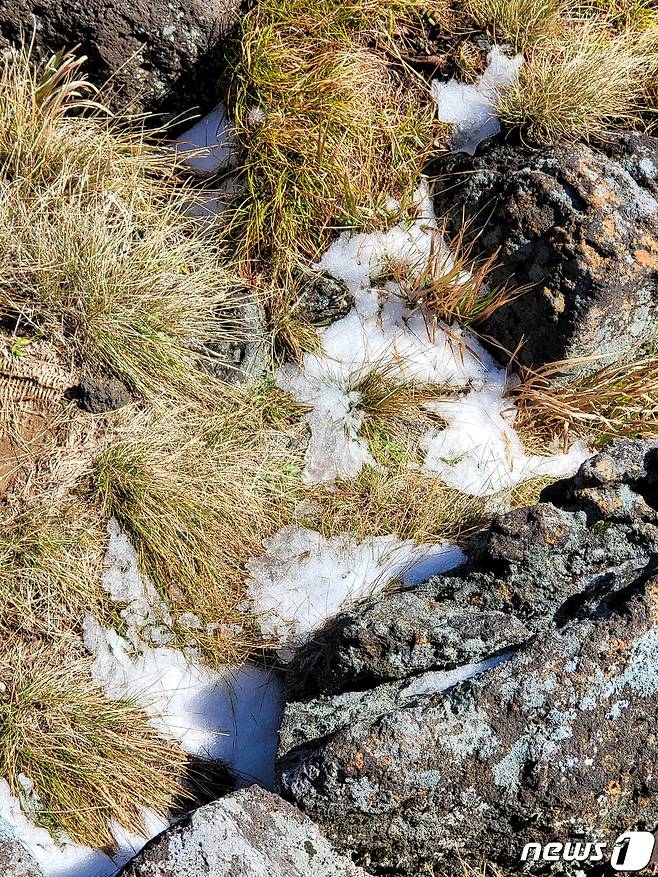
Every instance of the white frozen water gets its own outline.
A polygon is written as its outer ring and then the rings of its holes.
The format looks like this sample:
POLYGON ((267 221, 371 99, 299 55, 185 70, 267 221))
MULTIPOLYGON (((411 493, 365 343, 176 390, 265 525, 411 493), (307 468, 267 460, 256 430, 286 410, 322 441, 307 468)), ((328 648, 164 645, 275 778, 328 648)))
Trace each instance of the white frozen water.
MULTIPOLYGON (((92 674, 108 698, 131 698, 138 702, 150 717, 151 724, 165 737, 178 740, 187 753, 221 761, 229 767, 239 787, 257 783, 271 790, 274 786, 274 763, 283 703, 281 679, 252 663, 217 671, 205 666, 192 648, 184 651, 167 646, 169 614, 150 582, 138 571, 136 551, 113 518, 108 525, 109 540, 101 583, 113 600, 120 602, 127 629, 125 638, 88 615, 84 624, 85 644, 94 658, 92 674)), ((5 780, 0 779, 0 817, 8 821, 39 863, 46 877, 108 877, 168 825, 151 812, 143 810, 143 836, 133 835, 114 823, 109 824, 118 844, 112 859, 103 852, 75 844, 62 832, 55 841, 46 830, 36 827, 17 798, 13 797, 5 780)), ((196 618, 189 618, 192 627, 196 618)))
POLYGON ((441 671, 428 671, 413 679, 408 686, 401 690, 400 697, 407 698, 422 696, 430 696, 447 690, 459 684, 494 668, 507 660, 512 656, 513 652, 507 652, 479 662, 461 666, 451 670, 441 671))
POLYGON ((265 542, 266 554, 248 562, 249 577, 247 588, 255 609, 259 616, 259 624, 264 636, 273 638, 281 644, 279 654, 283 660, 289 660, 300 645, 327 620, 364 598, 377 594, 395 579, 407 584, 414 584, 461 564, 465 558, 459 549, 450 545, 419 545, 410 540, 402 541, 393 536, 372 537, 359 541, 349 533, 327 538, 315 531, 288 525, 265 542))
POLYGON ((510 59, 501 48, 495 45, 488 54, 487 67, 482 75, 474 85, 466 84, 453 79, 447 82, 433 80, 431 88, 433 97, 437 104, 439 120, 454 126, 450 145, 453 150, 474 155, 478 144, 500 132, 500 123, 495 108, 497 96, 516 81, 523 59, 521 54, 510 59))
MULTIPOLYGON (((0 778, 0 817, 12 826, 15 836, 29 849, 46 877, 114 877, 120 867, 138 852, 146 842, 146 837, 132 836, 115 824, 110 824, 117 842, 117 849, 111 858, 103 852, 73 843, 65 833, 60 833, 56 842, 47 830, 36 826, 22 808, 19 799, 11 795, 8 783, 0 778)), ((142 816, 145 836, 151 837, 163 830, 167 825, 154 814, 144 810, 142 816)))
POLYGON ((214 110, 199 120, 189 129, 178 137, 174 145, 178 155, 184 157, 186 152, 195 152, 183 160, 198 176, 207 177, 229 168, 235 162, 235 140, 232 127, 223 104, 219 104, 214 110))
POLYGON ((586 446, 579 442, 573 445, 566 454, 543 456, 527 454, 513 426, 516 412, 510 400, 503 397, 504 385, 497 381, 472 390, 469 394, 455 402, 433 402, 425 405, 441 415, 448 425, 445 429, 429 430, 421 443, 426 455, 423 465, 425 470, 436 474, 448 485, 468 494, 484 496, 513 487, 532 478, 548 475, 558 477, 574 472, 590 454, 586 446))
POLYGON ((445 252, 443 260, 448 269, 452 264, 449 250, 440 236, 427 187, 423 184, 416 194, 417 217, 400 223, 387 232, 341 234, 322 257, 317 267, 346 282, 356 302, 348 314, 320 332, 322 353, 304 355, 301 367, 290 363, 277 370, 277 383, 310 409, 305 417, 311 431, 305 454, 305 482, 332 487, 337 478, 355 478, 365 465, 375 466, 365 439, 359 435, 365 416, 360 404, 359 383, 371 370, 385 369, 388 381, 451 385, 464 391, 455 401, 426 404, 448 422, 445 429, 430 429, 421 443, 426 454, 424 469, 439 476, 445 483, 472 495, 487 496, 539 475, 560 476, 574 471, 589 454, 583 445, 575 445, 568 453, 541 457, 527 454, 514 428, 515 409, 505 396, 508 376, 474 336, 455 325, 448 327, 430 314, 421 303, 405 301, 399 284, 389 280, 378 286, 377 277, 393 262, 402 262, 419 276, 432 258, 445 252))
POLYGON ((178 739, 186 752, 226 762, 241 784, 257 783, 272 789, 274 778, 274 759, 282 702, 280 683, 277 676, 251 664, 218 672, 204 665, 193 651, 143 645, 137 650, 115 631, 102 628, 95 619, 88 617, 85 622, 85 644, 95 658, 92 673, 109 698, 134 697, 149 715, 153 726, 163 735, 178 739))
MULTIPOLYGON (((192 754, 223 761, 235 774, 238 786, 247 786, 255 782, 271 790, 274 785, 274 761, 283 704, 281 685, 278 677, 252 664, 220 673, 202 665, 196 656, 166 647, 151 647, 144 644, 137 650, 114 631, 103 628, 89 616, 85 623, 85 642, 95 658, 93 674, 109 698, 134 697, 151 717, 152 725, 165 736, 178 739, 185 750, 192 754)), ((148 810, 143 813, 143 837, 129 834, 118 825, 110 824, 117 842, 117 851, 111 858, 103 852, 75 844, 63 833, 56 842, 45 829, 38 828, 23 811, 18 799, 10 795, 6 780, 0 780, 0 816, 13 825, 17 835, 33 854, 47 877, 109 877, 147 842, 168 825, 148 810)))

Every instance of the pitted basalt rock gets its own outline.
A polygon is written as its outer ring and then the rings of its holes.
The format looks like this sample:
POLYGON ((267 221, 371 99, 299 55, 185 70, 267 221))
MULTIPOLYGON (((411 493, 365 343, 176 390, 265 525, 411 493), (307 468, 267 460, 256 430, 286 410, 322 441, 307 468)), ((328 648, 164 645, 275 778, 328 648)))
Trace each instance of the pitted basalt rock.
POLYGON ((412 590, 381 599, 373 599, 341 615, 296 654, 286 673, 288 698, 296 700, 316 694, 335 694, 400 679, 432 669, 441 670, 476 662, 514 647, 528 639, 531 633, 522 621, 510 614, 459 607, 446 607, 426 593, 412 590))
POLYGON ((239 3, 232 0, 115 0, 109 2, 70 0, 4 0, 0 5, 0 48, 30 41, 33 29, 33 56, 42 60, 63 49, 70 50, 80 44, 79 52, 88 56, 86 69, 95 84, 104 86, 103 100, 115 109, 128 106, 135 113, 152 112, 175 116, 199 106, 205 112, 217 103, 217 82, 221 73, 223 48, 227 32, 237 20, 239 3))
POLYGON ((477 855, 513 870, 528 839, 543 843, 586 837, 608 842, 630 826, 654 829, 658 822, 658 753, 653 745, 658 731, 658 580, 654 563, 637 575, 629 575, 599 603, 593 617, 579 618, 549 630, 504 663, 444 692, 423 692, 415 702, 386 712, 373 720, 367 716, 325 736, 280 754, 280 789, 318 823, 339 846, 355 855, 370 872, 412 876, 432 867, 456 868, 460 854, 477 855))
POLYGON ((412 591, 373 600, 338 617, 291 665, 288 689, 298 700, 287 704, 281 732, 278 766, 281 793, 301 807, 341 847, 372 873, 413 877, 421 873, 463 874, 459 856, 471 862, 492 861, 507 875, 517 874, 524 843, 590 839, 611 844, 618 834, 633 827, 654 831, 658 826, 658 755, 653 744, 658 735, 658 447, 650 442, 619 441, 586 462, 575 476, 547 488, 538 505, 503 515, 472 543, 469 562, 456 572, 436 577, 412 591), (419 630, 429 634, 427 643, 414 639, 414 616, 419 630), (477 665, 454 666, 477 655, 477 665))
MULTIPOLYGON (((436 197, 437 212, 451 215, 451 230, 456 234, 465 219, 471 224, 476 254, 485 258, 499 251, 491 278, 492 285, 531 286, 527 293, 498 310, 481 328, 509 351, 517 351, 522 364, 534 366, 567 358, 609 354, 618 358, 652 336, 658 292, 658 139, 628 133, 597 149, 584 144, 567 144, 539 150, 498 143, 484 149, 477 157, 455 156, 442 168, 447 185, 436 197)), ((579 364, 581 371, 595 368, 595 362, 579 364)))

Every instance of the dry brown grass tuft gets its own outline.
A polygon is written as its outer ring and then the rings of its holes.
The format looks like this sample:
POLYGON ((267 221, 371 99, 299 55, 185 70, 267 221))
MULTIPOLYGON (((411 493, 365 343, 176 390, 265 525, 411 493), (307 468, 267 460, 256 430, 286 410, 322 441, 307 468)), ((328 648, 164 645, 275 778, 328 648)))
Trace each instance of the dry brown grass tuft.
POLYGON ((492 288, 489 283, 489 276, 496 263, 498 251, 494 252, 488 259, 477 260, 474 253, 475 242, 467 242, 468 227, 462 226, 457 236, 450 241, 448 251, 443 243, 446 239, 446 226, 434 238, 429 263, 418 276, 408 293, 410 300, 424 305, 428 312, 449 325, 456 322, 465 327, 473 327, 489 318, 498 309, 526 292, 528 287, 511 287, 507 285, 492 288))
POLYGON ((567 5, 566 0, 466 0, 464 11, 475 24, 490 31, 494 41, 498 43, 509 43, 515 51, 520 51, 532 45, 536 40, 559 33, 563 29, 564 23, 561 16, 567 5))
POLYGON ((27 647, 16 640, 5 641, 0 660, 0 776, 6 777, 12 793, 21 797, 28 812, 33 808, 37 822, 53 832, 64 830, 74 842, 97 847, 116 845, 107 823, 112 819, 131 832, 141 833, 140 807, 145 807, 164 817, 182 790, 178 783, 188 759, 176 744, 161 740, 151 726, 145 713, 132 702, 106 699, 91 677, 90 661, 44 645, 27 647), (21 778, 26 777, 33 786, 33 795, 26 791, 21 778))
POLYGON ((636 437, 658 436, 658 356, 639 353, 622 362, 607 365, 583 377, 570 377, 568 373, 579 366, 591 366, 593 358, 550 363, 536 370, 524 369, 521 383, 508 390, 518 409, 516 426, 522 434, 538 437, 544 443, 558 441, 565 449, 575 437, 593 437, 600 442, 617 436, 636 437))
POLYGON ((162 394, 178 400, 211 396, 210 378, 200 376, 197 365, 212 345, 231 336, 225 305, 230 293, 239 286, 221 265, 218 251, 188 214, 190 194, 177 180, 178 167, 173 153, 152 148, 142 133, 127 133, 123 121, 110 117, 90 98, 93 91, 80 72, 80 61, 62 55, 38 68, 26 53, 8 52, 0 58, 0 247, 4 255, 0 268, 0 312, 22 332, 50 337, 76 360, 117 375, 136 393, 150 399, 162 394))
POLYGON ((0 529, 0 636, 10 637, 17 632, 30 636, 70 637, 79 632, 84 615, 91 611, 100 612, 104 601, 98 582, 105 539, 95 512, 79 503, 67 502, 58 507, 44 496, 10 517, 3 517, 0 529))
POLYGON ((101 501, 106 515, 113 515, 129 533, 143 569, 172 610, 174 632, 188 645, 191 637, 214 664, 230 663, 245 656, 249 645, 248 616, 241 607, 245 560, 262 552, 262 540, 290 519, 292 495, 299 485, 299 470, 293 466, 294 453, 275 433, 262 430, 258 412, 225 398, 225 412, 211 415, 207 411, 179 410, 162 413, 145 412, 133 418, 95 462, 94 491, 101 501), (178 619, 193 612, 200 624, 193 632, 178 619))
POLYGON ((320 531, 325 536, 330 537, 346 532, 353 533, 362 538, 395 534, 401 539, 412 539, 420 543, 431 543, 445 540, 462 545, 489 521, 484 501, 448 487, 435 477, 401 466, 397 470, 385 472, 366 467, 356 479, 338 481, 335 492, 320 490, 309 492, 313 510, 300 522, 320 531))
POLYGON ((521 127, 530 139, 540 144, 549 144, 560 140, 565 141, 604 139, 613 130, 632 126, 639 122, 645 109, 647 91, 658 70, 658 45, 653 31, 626 30, 616 32, 597 19, 583 19, 573 23, 569 31, 558 37, 546 37, 538 40, 530 50, 517 82, 499 97, 497 111, 502 120, 508 124, 521 127))
POLYGON ((374 459, 384 466, 395 466, 402 462, 419 461, 419 443, 429 426, 437 424, 438 416, 423 407, 423 403, 449 400, 455 398, 455 389, 446 385, 426 385, 411 381, 400 381, 400 371, 397 362, 378 364, 376 363, 363 373, 355 377, 350 385, 352 390, 359 394, 358 406, 364 417, 360 433, 367 440, 374 459))

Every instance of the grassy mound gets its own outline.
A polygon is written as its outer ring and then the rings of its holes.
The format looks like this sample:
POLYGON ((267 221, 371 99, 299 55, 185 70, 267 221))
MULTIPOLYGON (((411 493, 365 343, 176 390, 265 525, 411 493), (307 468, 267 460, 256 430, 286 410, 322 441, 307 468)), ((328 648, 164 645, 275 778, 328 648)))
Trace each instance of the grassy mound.
POLYGON ((115 844, 107 822, 114 820, 132 832, 141 822, 140 806, 145 806, 164 817, 182 791, 176 779, 186 767, 186 757, 177 745, 161 740, 151 727, 144 712, 132 702, 106 699, 91 678, 89 660, 54 651, 48 646, 26 646, 11 641, 4 646, 0 660, 0 776, 6 778, 13 793, 24 799, 40 824, 54 831, 63 830, 77 843, 99 846, 115 844), (23 777, 29 778, 30 788, 26 789, 23 777))

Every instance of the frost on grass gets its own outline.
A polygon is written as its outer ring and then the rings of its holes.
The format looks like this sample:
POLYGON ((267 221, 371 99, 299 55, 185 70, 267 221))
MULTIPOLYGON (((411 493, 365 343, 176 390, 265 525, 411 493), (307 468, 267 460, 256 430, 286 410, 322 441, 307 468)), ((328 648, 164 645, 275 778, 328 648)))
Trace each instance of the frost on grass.
POLYGON ((410 540, 401 541, 394 536, 371 537, 361 541, 348 534, 327 538, 309 529, 290 526, 282 529, 265 543, 266 554, 248 563, 250 576, 247 585, 263 634, 281 644, 279 654, 283 660, 290 660, 295 649, 326 621, 360 600, 379 593, 392 581, 399 580, 406 584, 414 584, 459 565, 466 559, 459 549, 449 545, 419 545, 410 540))
POLYGON ((319 332, 323 352, 305 355, 301 367, 290 363, 277 371, 277 383, 311 410, 305 415, 311 434, 306 452, 304 478, 307 483, 332 486, 337 478, 354 478, 365 465, 375 465, 364 437, 359 434, 365 415, 357 386, 372 369, 386 369, 387 378, 400 384, 443 385, 459 389, 463 394, 456 402, 425 402, 425 407, 441 415, 448 427, 430 430, 421 443, 426 453, 425 469, 452 486, 472 495, 487 496, 539 475, 563 475, 575 470, 588 453, 583 446, 574 447, 569 454, 538 457, 527 455, 514 429, 515 409, 505 397, 508 377, 474 336, 454 325, 449 327, 435 318, 420 301, 407 301, 397 280, 384 279, 391 265, 404 266, 411 276, 420 275, 438 248, 444 247, 446 271, 452 266, 451 254, 439 234, 428 190, 423 184, 415 196, 416 217, 399 223, 387 232, 341 234, 322 257, 318 267, 345 281, 354 296, 355 305, 345 317, 319 332))
POLYGON ((453 150, 474 155, 478 145, 485 140, 497 134, 500 130, 500 122, 495 110, 496 98, 507 88, 515 83, 523 60, 522 54, 510 59, 500 47, 494 46, 488 55, 486 69, 473 86, 453 79, 447 82, 432 81, 432 95, 437 104, 439 121, 455 126, 450 145, 453 150))

